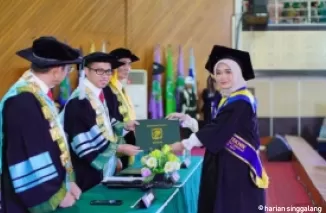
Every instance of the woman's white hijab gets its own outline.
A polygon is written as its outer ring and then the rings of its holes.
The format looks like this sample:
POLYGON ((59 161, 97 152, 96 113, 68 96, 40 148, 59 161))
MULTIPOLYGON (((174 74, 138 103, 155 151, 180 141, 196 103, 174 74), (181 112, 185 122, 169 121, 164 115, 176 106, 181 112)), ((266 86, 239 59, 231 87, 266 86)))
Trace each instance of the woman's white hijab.
POLYGON ((222 59, 216 63, 213 70, 214 70, 214 75, 216 75, 217 68, 220 64, 224 64, 228 66, 230 69, 233 75, 233 78, 232 87, 227 89, 221 89, 220 92, 222 96, 228 96, 233 92, 243 87, 247 86, 247 84, 243 77, 241 68, 240 67, 238 63, 231 59, 222 59))

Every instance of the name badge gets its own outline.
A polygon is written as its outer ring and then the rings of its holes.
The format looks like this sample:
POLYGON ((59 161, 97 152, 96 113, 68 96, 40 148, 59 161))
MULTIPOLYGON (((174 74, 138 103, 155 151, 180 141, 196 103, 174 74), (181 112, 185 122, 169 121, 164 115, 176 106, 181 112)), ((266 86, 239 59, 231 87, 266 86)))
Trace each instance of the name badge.
POLYGON ((155 196, 152 190, 149 190, 151 191, 146 192, 142 197, 139 203, 139 207, 142 208, 149 208, 152 204, 155 199, 155 196))
POLYGON ((178 182, 180 178, 180 177, 179 173, 175 171, 175 172, 172 173, 171 177, 171 181, 174 183, 178 182))
POLYGON ((189 158, 187 158, 182 162, 181 167, 182 168, 188 168, 190 166, 191 162, 189 158))

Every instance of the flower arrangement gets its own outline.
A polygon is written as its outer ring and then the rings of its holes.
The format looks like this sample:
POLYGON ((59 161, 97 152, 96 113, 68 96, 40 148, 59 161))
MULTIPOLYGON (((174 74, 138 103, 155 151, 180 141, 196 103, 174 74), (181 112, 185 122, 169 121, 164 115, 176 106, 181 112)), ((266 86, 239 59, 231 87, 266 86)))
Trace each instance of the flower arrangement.
POLYGON ((180 170, 180 166, 181 164, 179 159, 172 151, 169 145, 164 145, 161 150, 157 149, 154 150, 147 155, 146 155, 141 158, 141 162, 144 167, 141 169, 141 173, 143 177, 147 177, 156 175, 161 174, 171 174, 180 170))

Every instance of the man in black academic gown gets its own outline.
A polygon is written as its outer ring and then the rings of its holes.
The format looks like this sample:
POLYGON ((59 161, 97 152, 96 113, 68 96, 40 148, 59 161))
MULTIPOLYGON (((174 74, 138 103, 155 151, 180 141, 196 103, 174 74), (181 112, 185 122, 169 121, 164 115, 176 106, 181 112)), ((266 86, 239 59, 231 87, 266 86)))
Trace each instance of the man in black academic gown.
MULTIPOLYGON (((84 69, 86 78, 81 77, 79 86, 72 94, 63 112, 64 124, 64 129, 68 136, 71 152, 73 165, 75 169, 77 185, 84 191, 100 183, 106 177, 114 175, 118 161, 116 155, 118 153, 129 156, 133 156, 140 151, 138 147, 124 143, 123 137, 129 131, 133 131, 137 122, 133 121, 129 121, 124 123, 118 121, 112 116, 111 111, 108 109, 109 103, 105 100, 102 88, 106 87, 112 75, 112 70, 122 65, 122 63, 117 61, 114 57, 109 54, 100 52, 95 52, 84 57, 84 69)), ((82 72, 81 76, 85 75, 82 72)))
MULTIPOLYGON (((113 117, 122 122, 126 122, 132 120, 136 120, 136 116, 133 104, 125 89, 125 85, 127 84, 129 72, 131 71, 131 64, 139 60, 137 56, 128 49, 122 48, 118 48, 111 51, 110 54, 116 57, 118 61, 122 63, 114 72, 113 78, 110 81, 109 85, 103 89, 105 97, 108 103, 109 110, 113 117)), ((127 144, 135 145, 135 137, 134 132, 130 132, 124 136, 124 138, 127 144)), ((123 168, 125 168, 129 165, 133 163, 134 157, 122 156, 121 160, 123 168)))
MULTIPOLYGON (((257 121, 257 110, 256 101, 254 97, 248 89, 246 81, 255 78, 250 58, 249 53, 216 45, 213 49, 205 68, 213 75, 221 91, 223 97, 220 102, 211 124, 206 125, 197 132, 192 134, 188 139, 176 143, 171 146, 174 151, 190 150, 194 147, 204 146, 206 150, 203 165, 198 206, 198 213, 260 213, 266 211, 258 206, 265 206, 265 190, 268 186, 268 178, 261 163, 258 151, 260 144, 257 121)), ((181 118, 186 116, 178 114, 172 114, 167 118, 181 118)), ((196 122, 192 119, 189 123, 196 122)))
POLYGON ((69 149, 66 145, 66 138, 61 124, 58 118, 58 113, 52 97, 51 88, 59 84, 71 70, 71 65, 82 62, 79 51, 51 37, 40 37, 34 41, 32 47, 17 52, 18 55, 32 63, 30 70, 26 71, 20 79, 10 88, 1 101, 0 106, 1 113, 0 122, 2 132, 0 136, 2 172, 1 182, 2 212, 7 213, 44 213, 51 212, 60 207, 65 208, 72 206, 79 197, 81 192, 75 183, 74 174, 70 158, 69 149))

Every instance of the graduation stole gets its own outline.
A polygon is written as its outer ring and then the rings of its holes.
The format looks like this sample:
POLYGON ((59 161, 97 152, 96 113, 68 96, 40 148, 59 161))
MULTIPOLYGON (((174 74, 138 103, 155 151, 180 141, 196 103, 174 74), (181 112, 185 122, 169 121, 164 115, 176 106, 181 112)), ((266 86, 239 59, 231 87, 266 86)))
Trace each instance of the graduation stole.
POLYGON ((265 170, 262 165, 259 155, 258 150, 257 150, 248 142, 236 134, 234 134, 234 135, 227 143, 225 149, 240 160, 248 165, 250 169, 250 175, 253 181, 258 188, 268 188, 269 183, 269 179, 265 170))
MULTIPOLYGON (((269 183, 269 179, 265 170, 262 165, 258 151, 248 142, 236 134, 234 134, 231 139, 227 142, 226 146, 226 150, 243 162, 249 166, 250 170, 250 174, 251 178, 255 184, 259 188, 268 188, 269 183)), ((243 100, 248 102, 251 106, 254 113, 256 113, 257 106, 256 101, 254 97, 249 90, 245 88, 241 88, 241 89, 233 93, 228 97, 223 97, 220 102, 217 110, 217 114, 226 106, 231 103, 238 100, 243 100)))
MULTIPOLYGON (((109 119, 106 115, 106 109, 108 113, 108 110, 106 104, 102 104, 98 97, 96 97, 90 89, 86 86, 85 85, 85 90, 86 98, 90 103, 93 110, 95 111, 96 115, 96 125, 99 127, 102 134, 105 138, 107 140, 111 142, 116 143, 119 141, 117 136, 112 130, 112 126, 108 126, 110 125, 105 122, 111 122, 107 120, 109 119)), ((79 90, 78 88, 70 95, 72 96, 68 99, 70 100, 79 96, 79 90)))
POLYGON ((244 87, 232 93, 231 94, 231 95, 226 97, 222 97, 222 98, 219 103, 217 108, 215 108, 215 112, 213 109, 213 114, 212 112, 213 118, 215 118, 218 113, 227 105, 233 102, 238 100, 242 100, 246 101, 250 104, 252 108, 254 113, 256 113, 257 107, 257 102, 255 98, 249 90, 245 87, 244 87))
POLYGON ((117 97, 118 101, 121 105, 119 107, 119 111, 120 113, 123 117, 123 121, 125 122, 136 119, 135 112, 131 101, 129 97, 124 90, 125 89, 118 89, 117 82, 115 82, 111 81, 109 84, 113 92, 117 97))
POLYGON ((24 92, 29 92, 33 94, 40 103, 41 105, 42 112, 45 118, 50 124, 50 130, 49 130, 52 140, 57 143, 59 148, 61 152, 60 158, 62 166, 66 169, 68 181, 74 181, 73 167, 72 166, 68 145, 65 134, 62 128, 59 117, 57 109, 54 102, 49 98, 33 80, 33 76, 31 72, 27 71, 23 75, 20 80, 26 83, 17 87, 16 90, 18 94, 24 92))
MULTIPOLYGON (((119 108, 119 112, 122 116, 123 118, 123 122, 127 122, 132 120, 136 120, 136 117, 133 105, 128 95, 126 94, 124 89, 123 88, 120 90, 117 85, 119 83, 117 79, 115 78, 109 82, 110 89, 111 88, 113 93, 115 94, 120 105, 119 108)), ((130 156, 129 159, 129 165, 130 165, 134 164, 135 160, 135 158, 134 156, 130 156)))

